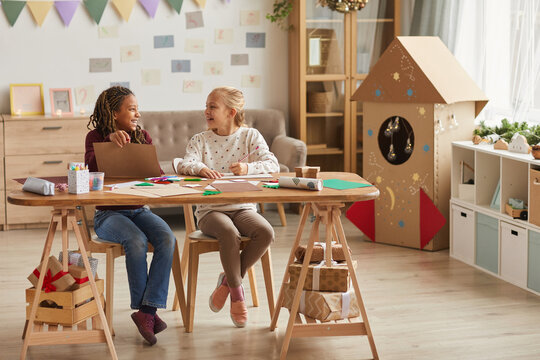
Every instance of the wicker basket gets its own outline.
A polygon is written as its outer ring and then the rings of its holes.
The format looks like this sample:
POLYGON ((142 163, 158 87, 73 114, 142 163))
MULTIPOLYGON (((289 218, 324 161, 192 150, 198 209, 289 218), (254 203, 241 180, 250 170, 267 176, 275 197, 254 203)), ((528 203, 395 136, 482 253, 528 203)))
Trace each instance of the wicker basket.
POLYGON ((308 112, 313 113, 326 113, 331 111, 332 99, 332 92, 308 92, 307 103, 308 101, 308 112))

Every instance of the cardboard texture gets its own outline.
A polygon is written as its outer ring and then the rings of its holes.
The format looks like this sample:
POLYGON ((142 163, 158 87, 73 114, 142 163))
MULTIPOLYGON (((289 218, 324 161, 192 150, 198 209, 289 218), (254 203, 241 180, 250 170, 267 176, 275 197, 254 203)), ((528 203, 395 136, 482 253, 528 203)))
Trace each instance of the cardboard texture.
POLYGON ((468 76, 442 42, 437 37, 397 37, 390 45, 351 98, 363 102, 363 177, 382 191, 380 197, 374 201, 373 209, 367 206, 355 209, 354 218, 374 218, 374 230, 371 221, 353 221, 364 233, 373 234, 372 241, 428 250, 437 250, 447 248, 449 243, 448 222, 442 222, 442 227, 433 227, 429 221, 421 221, 421 207, 428 208, 427 202, 436 207, 444 219, 449 218, 451 142, 470 139, 474 126, 474 119, 487 102, 487 98, 468 76), (382 125, 398 117, 400 121, 400 129, 403 143, 396 142, 396 132, 391 136, 380 135, 386 130, 382 125), (393 151, 404 160, 398 164, 389 159, 390 149, 384 146, 383 140, 394 145, 393 151), (405 155, 404 140, 411 140, 412 150, 405 155), (421 197, 421 190, 427 196, 421 197))
POLYGON ((529 222, 537 226, 540 226, 540 171, 532 169, 530 169, 530 179, 529 183, 530 188, 529 195, 530 193, 529 206, 529 211, 528 216, 529 222))
MULTIPOLYGON (((309 263, 319 263, 324 260, 325 251, 323 247, 320 243, 315 243, 313 249, 312 255, 309 263)), ((332 259, 338 262, 346 260, 343 251, 341 244, 334 243, 332 246, 332 259)), ((299 245, 295 251, 295 256, 298 262, 303 262, 305 253, 308 245, 299 245)), ((348 253, 351 253, 350 248, 348 253)))
MULTIPOLYGON (((333 265, 332 267, 327 266, 309 265, 306 280, 303 289, 306 290, 322 291, 337 292, 345 292, 349 290, 349 285, 350 279, 349 274, 349 270, 346 263, 333 265)), ((289 265, 288 271, 290 276, 290 285, 293 289, 297 287, 299 277, 302 266, 302 263, 297 262, 289 265)), ((356 261, 353 261, 354 268, 356 268, 356 261)))
POLYGON ((84 267, 82 267, 75 265, 69 265, 68 270, 69 274, 74 278, 75 282, 72 286, 70 290, 79 289, 81 286, 89 284, 89 281, 88 274, 84 267))
POLYGON ((129 143, 121 148, 117 145, 111 142, 103 142, 99 143, 94 143, 94 150, 99 171, 104 172, 106 178, 114 177, 119 178, 138 178, 153 177, 161 175, 161 169, 158 160, 155 146, 146 144, 135 144, 129 143))
MULTIPOLYGON (((348 292, 349 302, 348 307, 345 311, 346 315, 342 311, 342 299, 344 293, 338 292, 330 292, 308 291, 302 291, 302 296, 298 312, 316 320, 325 321, 338 320, 346 318, 354 318, 359 316, 360 312, 354 291, 348 292)), ((290 310, 292 305, 295 289, 288 286, 285 287, 283 306, 290 310)))
MULTIPOLYGON (((69 289, 75 282, 74 278, 68 273, 62 273, 62 265, 55 256, 50 256, 48 262, 46 275, 43 283, 42 290, 45 290, 45 292, 58 291, 63 291, 69 289)), ((35 288, 37 286, 41 268, 42 264, 42 262, 28 277, 28 279, 32 284, 35 288)))

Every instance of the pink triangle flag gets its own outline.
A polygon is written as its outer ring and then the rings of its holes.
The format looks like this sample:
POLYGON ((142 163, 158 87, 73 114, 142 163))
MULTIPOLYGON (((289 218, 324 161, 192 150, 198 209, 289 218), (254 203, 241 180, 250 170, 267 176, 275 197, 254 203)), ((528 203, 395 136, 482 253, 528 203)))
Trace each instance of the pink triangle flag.
POLYGON ((154 17, 156 13, 159 2, 159 0, 138 0, 151 18, 155 18, 154 17))
POLYGON ((80 2, 79 0, 74 0, 72 1, 55 1, 55 7, 58 13, 66 26, 70 26, 69 25, 80 2))

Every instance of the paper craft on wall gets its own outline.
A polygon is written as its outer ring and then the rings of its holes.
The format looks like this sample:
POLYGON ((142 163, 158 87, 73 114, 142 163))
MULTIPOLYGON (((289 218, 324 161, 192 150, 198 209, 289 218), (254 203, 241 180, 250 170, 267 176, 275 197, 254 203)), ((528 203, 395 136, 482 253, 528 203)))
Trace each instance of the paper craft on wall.
POLYGON ((206 0, 194 0, 197 5, 201 8, 205 8, 206 2, 206 0))
POLYGON ((151 18, 154 18, 157 10, 158 5, 160 0, 139 0, 140 3, 151 18))
POLYGON ((13 26, 17 20, 22 10, 26 4, 26 2, 24 1, 19 1, 3 0, 2 2, 2 6, 5 14, 11 26, 13 26))
POLYGON ((161 36, 154 36, 154 48, 169 48, 174 47, 174 35, 165 35, 161 36))
POLYGON ((191 64, 190 60, 172 60, 171 63, 171 72, 190 72, 191 70, 191 64))
POLYGON ((64 88, 60 89, 50 89, 51 113, 53 115, 61 116, 64 115, 73 115, 73 106, 71 90, 70 88, 64 88))
POLYGON ((54 4, 53 1, 27 1, 27 5, 36 23, 40 26, 42 25, 48 13, 54 4))
POLYGON ((184 80, 183 83, 183 92, 188 93, 201 93, 202 91, 202 81, 194 80, 184 80))
POLYGON ((243 88, 244 87, 259 88, 261 85, 261 76, 259 75, 242 75, 242 79, 241 83, 243 88))
POLYGON ((244 10, 240 11, 240 25, 245 26, 252 26, 259 25, 260 23, 260 13, 259 11, 249 10, 244 10))
POLYGON ((140 45, 133 45, 131 46, 125 46, 120 48, 120 61, 123 62, 128 62, 139 61, 140 59, 140 45))
POLYGON ((216 29, 215 32, 215 43, 218 44, 224 44, 233 43, 233 29, 216 29))
POLYGON ((249 64, 249 55, 247 54, 231 54, 231 64, 232 66, 247 65, 249 64))
POLYGON ((204 27, 203 15, 202 11, 195 11, 193 12, 186 12, 185 17, 186 15, 186 29, 190 29, 204 27))
POLYGON ((173 8, 179 14, 181 10, 182 6, 183 0, 167 0, 167 1, 173 8))
POLYGON ((129 89, 130 87, 130 82, 128 81, 124 81, 126 82, 111 82, 110 84, 111 88, 113 86, 121 86, 129 89))
POLYGON ((190 53, 204 53, 204 39, 186 39, 185 42, 185 52, 190 53))
POLYGON ((86 8, 87 8, 88 12, 97 24, 99 24, 100 21, 106 6, 108 0, 83 0, 84 3, 86 8))
POLYGON ((223 75, 223 63, 218 61, 214 62, 205 62, 204 65, 204 75, 223 75))
POLYGON ((126 22, 129 21, 129 18, 131 14, 136 1, 137 0, 111 0, 115 8, 119 14, 126 22))
POLYGON ((86 105, 90 104, 91 106, 94 102, 95 96, 94 86, 92 85, 88 85, 86 86, 76 87, 75 90, 75 96, 76 104, 80 106, 81 105, 86 105))
POLYGON ((111 72, 112 70, 112 59, 110 58, 90 58, 89 61, 89 72, 93 73, 96 72, 111 72))
POLYGON ((111 38, 119 38, 119 31, 118 26, 98 26, 98 36, 100 39, 111 38))
POLYGON ((55 1, 54 4, 56 9, 62 20, 66 26, 70 26, 69 25, 80 2, 81 1, 71 1, 67 0, 69 1, 55 1))
POLYGON ((246 47, 249 48, 265 48, 265 33, 252 33, 248 32, 247 34, 246 32, 246 47))
POLYGON ((160 71, 159 69, 145 69, 141 70, 141 72, 142 77, 141 84, 145 86, 160 85, 161 78, 160 71))

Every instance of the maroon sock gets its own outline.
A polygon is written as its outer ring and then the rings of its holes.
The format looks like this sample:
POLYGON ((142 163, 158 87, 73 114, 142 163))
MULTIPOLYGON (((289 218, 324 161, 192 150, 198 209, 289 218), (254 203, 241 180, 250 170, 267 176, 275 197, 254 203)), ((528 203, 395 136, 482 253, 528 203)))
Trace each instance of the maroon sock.
POLYGON ((237 301, 243 301, 244 299, 244 294, 242 286, 240 286, 233 288, 229 287, 231 300, 232 301, 236 302, 237 301))

